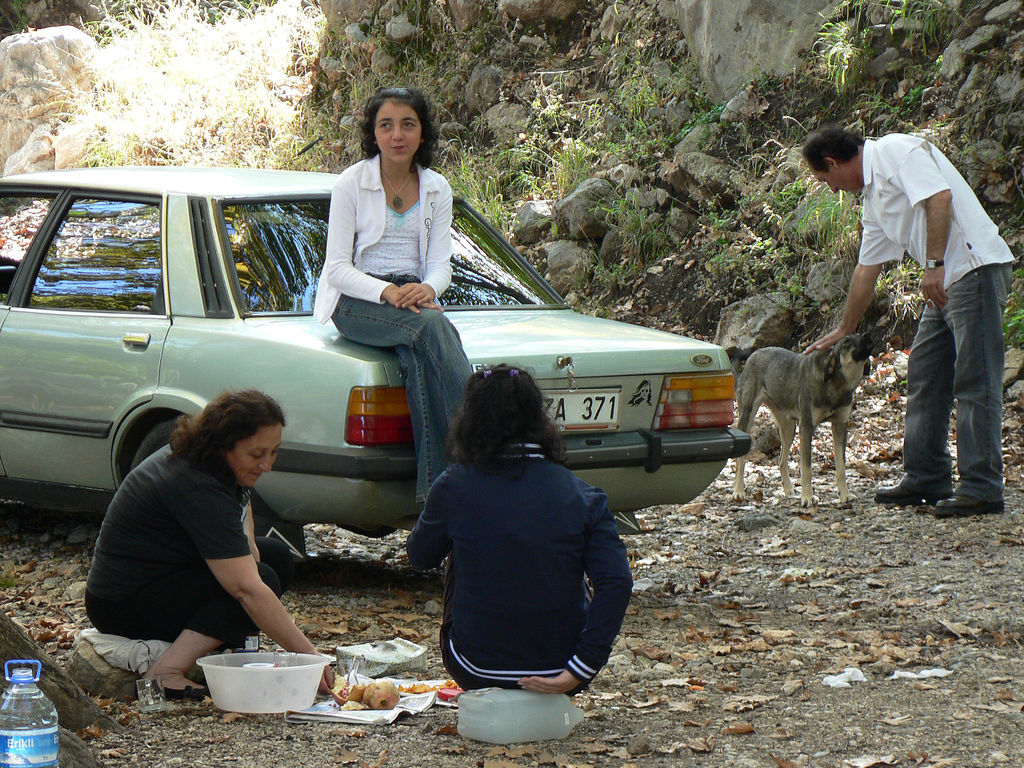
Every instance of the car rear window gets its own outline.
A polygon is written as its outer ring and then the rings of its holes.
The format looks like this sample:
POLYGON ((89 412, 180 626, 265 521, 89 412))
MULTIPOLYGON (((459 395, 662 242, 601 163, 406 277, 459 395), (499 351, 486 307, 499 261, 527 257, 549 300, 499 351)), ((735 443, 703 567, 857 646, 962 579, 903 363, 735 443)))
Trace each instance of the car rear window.
POLYGON ((23 259, 35 235, 49 211, 51 199, 42 197, 18 196, 0 196, 0 300, 5 301, 16 269, 23 259))
POLYGON ((77 200, 68 208, 51 241, 40 265, 28 299, 31 308, 117 312, 162 313, 161 208, 157 203, 88 198, 77 200))
MULTIPOLYGON (((221 206, 222 218, 235 266, 243 309, 249 313, 310 312, 326 251, 329 198, 298 201, 226 201, 221 206)), ((460 203, 455 206, 453 228, 453 281, 439 302, 447 306, 504 306, 561 304, 561 299, 510 245, 469 208, 460 203)))

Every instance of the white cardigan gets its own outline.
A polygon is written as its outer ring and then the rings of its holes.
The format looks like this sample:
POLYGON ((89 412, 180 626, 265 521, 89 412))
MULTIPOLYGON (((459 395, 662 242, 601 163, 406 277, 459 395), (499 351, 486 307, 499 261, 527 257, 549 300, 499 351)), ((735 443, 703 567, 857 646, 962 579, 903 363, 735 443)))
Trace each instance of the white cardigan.
MULTIPOLYGON (((376 303, 382 303, 381 294, 388 284, 362 271, 362 252, 366 247, 379 241, 383 234, 385 225, 386 194, 381 182, 379 155, 354 164, 341 173, 332 190, 329 220, 326 258, 318 283, 313 312, 315 317, 323 324, 329 323, 342 294, 376 303)), ((442 175, 416 165, 419 176, 419 203, 417 215, 420 225, 420 281, 430 285, 439 297, 448 286, 452 272, 450 261, 452 250, 450 228, 452 217, 452 193, 449 183, 442 175)))

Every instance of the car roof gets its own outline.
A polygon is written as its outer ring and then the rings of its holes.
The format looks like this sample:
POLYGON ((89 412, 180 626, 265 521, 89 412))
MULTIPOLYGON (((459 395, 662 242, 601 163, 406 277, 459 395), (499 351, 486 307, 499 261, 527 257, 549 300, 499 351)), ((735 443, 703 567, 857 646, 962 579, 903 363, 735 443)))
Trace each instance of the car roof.
POLYGON ((0 187, 11 186, 68 187, 82 189, 102 189, 141 194, 157 194, 176 193, 214 197, 230 197, 239 196, 254 197, 302 194, 329 194, 337 176, 333 174, 293 171, 240 168, 158 167, 108 167, 47 171, 8 176, 0 179, 0 187))

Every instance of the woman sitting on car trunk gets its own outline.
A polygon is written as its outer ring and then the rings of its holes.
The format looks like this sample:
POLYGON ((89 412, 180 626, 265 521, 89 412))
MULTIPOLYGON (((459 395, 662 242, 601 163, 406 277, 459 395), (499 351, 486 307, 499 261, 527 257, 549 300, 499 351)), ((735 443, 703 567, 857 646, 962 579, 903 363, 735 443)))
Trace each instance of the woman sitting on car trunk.
POLYGON ((165 640, 171 644, 144 675, 162 678, 168 699, 201 698, 207 692, 184 677, 198 658, 223 646, 238 647, 258 628, 288 651, 318 653, 312 644, 295 625, 278 598, 291 581, 294 565, 288 546, 279 541, 255 536, 249 494, 261 475, 271 469, 281 442, 284 415, 276 401, 257 390, 224 393, 210 402, 199 415, 179 418, 168 445, 131 470, 112 499, 99 533, 88 578, 85 601, 88 617, 99 631, 132 638, 165 640))
POLYGON ((606 662, 630 600, 632 582, 627 558, 603 491, 580 480, 563 466, 562 447, 537 385, 526 371, 505 364, 473 373, 467 385, 464 404, 455 419, 449 440, 453 462, 431 487, 425 507, 407 542, 409 561, 413 567, 433 568, 448 556, 440 634, 442 658, 449 675, 464 689, 494 686, 548 693, 576 692, 586 686, 606 662), (594 589, 591 597, 585 586, 585 576, 594 589))
POLYGON ((346 339, 373 346, 394 348, 405 372, 405 386, 417 458, 416 499, 422 502, 432 481, 444 468, 444 448, 449 422, 459 404, 470 368, 458 333, 435 302, 451 282, 452 191, 444 177, 429 169, 439 135, 424 94, 412 88, 381 88, 367 101, 361 128, 364 159, 345 170, 334 185, 331 198, 326 259, 317 286, 313 315, 323 324, 332 321, 346 339))

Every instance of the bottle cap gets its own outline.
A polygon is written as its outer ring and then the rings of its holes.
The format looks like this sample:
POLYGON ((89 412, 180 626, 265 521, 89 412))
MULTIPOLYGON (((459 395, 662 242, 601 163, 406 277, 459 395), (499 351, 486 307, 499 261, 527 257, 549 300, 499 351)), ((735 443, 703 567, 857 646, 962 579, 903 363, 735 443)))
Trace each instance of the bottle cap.
POLYGON ((41 662, 33 659, 29 660, 23 659, 12 659, 5 662, 4 667, 5 679, 11 682, 21 684, 38 681, 41 673, 41 662))

